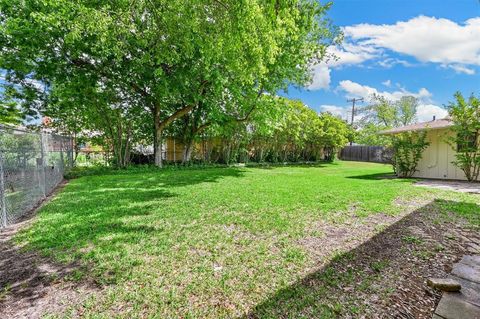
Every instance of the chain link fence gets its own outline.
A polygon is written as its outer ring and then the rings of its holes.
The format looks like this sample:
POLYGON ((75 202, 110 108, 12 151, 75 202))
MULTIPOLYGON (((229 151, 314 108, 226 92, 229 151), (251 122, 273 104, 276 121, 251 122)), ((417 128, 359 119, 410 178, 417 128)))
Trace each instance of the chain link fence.
POLYGON ((35 132, 23 129, 4 126, 0 125, 0 229, 16 222, 50 194, 57 185, 61 182, 66 171, 73 166, 73 143, 71 138, 43 132, 35 132))

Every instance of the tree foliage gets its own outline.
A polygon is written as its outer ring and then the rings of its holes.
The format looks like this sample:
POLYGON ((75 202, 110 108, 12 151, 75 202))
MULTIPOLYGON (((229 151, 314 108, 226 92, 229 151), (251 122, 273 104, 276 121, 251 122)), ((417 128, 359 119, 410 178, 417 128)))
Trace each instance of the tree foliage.
MULTIPOLYGON (((350 133, 350 128, 344 121, 328 113, 318 114, 300 101, 265 95, 260 98, 258 109, 247 121, 229 121, 220 125, 213 125, 203 131, 201 136, 196 137, 197 144, 205 140, 213 142, 213 146, 207 157, 209 161, 222 163, 249 162, 300 162, 324 160, 333 160, 339 148, 347 144, 347 138, 350 133)), ((184 135, 180 129, 178 139, 184 135)))
POLYGON ((412 177, 417 170, 418 163, 422 157, 423 151, 427 148, 429 144, 426 140, 426 131, 412 131, 410 132, 403 132, 392 137, 392 146, 394 151, 392 160, 392 164, 395 172, 399 177, 412 177))
POLYGON ((356 126, 358 127, 355 142, 364 145, 370 145, 391 146, 392 142, 390 138, 379 134, 382 130, 413 124, 416 120, 416 115, 418 104, 417 98, 410 96, 404 96, 396 101, 392 101, 383 96, 375 94, 371 98, 371 103, 358 111, 362 117, 356 126))
POLYGON ((380 146, 391 146, 391 138, 387 136, 380 134, 381 131, 388 129, 384 126, 380 126, 376 124, 372 123, 362 123, 362 125, 355 131, 354 140, 357 144, 363 145, 380 146))
POLYGON ((322 136, 320 142, 323 146, 323 150, 324 156, 326 160, 331 161, 335 159, 335 156, 339 148, 347 144, 348 138, 351 134, 351 128, 343 121, 339 118, 332 115, 328 113, 324 113, 320 115, 320 119, 322 131, 322 136))
POLYGON ((460 168, 465 174, 466 178, 470 181, 477 181, 480 173, 480 99, 472 94, 467 101, 459 91, 454 95, 456 100, 448 105, 449 110, 449 114, 454 124, 452 128, 454 135, 447 140, 455 152, 455 160, 453 164, 460 168))
POLYGON ((23 114, 22 113, 18 108, 16 103, 12 102, 4 102, 0 101, 0 124, 20 124, 23 118, 23 114))
POLYGON ((401 177, 411 177, 417 170, 417 166, 424 150, 429 145, 426 139, 425 132, 408 132, 397 134, 392 136, 380 134, 382 131, 397 127, 413 124, 416 120, 416 116, 418 105, 418 99, 412 96, 404 96, 394 102, 385 97, 380 95, 372 95, 371 102, 367 107, 360 109, 362 117, 358 124, 358 126, 355 136, 355 142, 365 145, 372 145, 385 146, 394 152, 385 151, 385 159, 390 161, 396 174, 401 177))
MULTIPOLYGON (((283 1, 191 0, 169 1, 165 0, 111 1, 75 0, 0 0, 0 44, 2 48, 0 67, 6 71, 7 84, 26 107, 35 108, 54 116, 59 107, 72 109, 59 114, 58 120, 62 122, 69 113, 82 118, 82 123, 95 124, 93 129, 101 131, 109 141, 119 164, 123 165, 128 159, 129 147, 138 140, 148 139, 155 145, 155 164, 161 165, 160 146, 166 132, 175 120, 185 120, 185 138, 190 140, 211 125, 230 125, 234 122, 244 122, 256 108, 260 97, 265 93, 273 94, 291 84, 303 85, 310 80, 309 68, 324 58, 326 47, 337 39, 337 29, 331 26, 325 15, 329 7, 310 0, 283 1), (44 90, 39 89, 34 83, 44 83, 44 90)), ((74 119, 63 122, 74 124, 69 130, 76 131, 74 119)))

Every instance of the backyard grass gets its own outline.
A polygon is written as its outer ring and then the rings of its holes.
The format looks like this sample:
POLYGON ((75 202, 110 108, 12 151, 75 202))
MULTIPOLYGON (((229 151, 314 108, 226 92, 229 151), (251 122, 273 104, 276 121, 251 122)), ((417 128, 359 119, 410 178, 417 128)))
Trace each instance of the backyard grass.
MULTIPOLYGON (((322 165, 254 168, 243 167, 171 170, 139 169, 98 174, 72 179, 61 192, 40 210, 33 224, 16 236, 16 241, 28 250, 34 250, 64 263, 79 262, 83 265, 67 279, 81 281, 89 278, 98 283, 102 291, 78 305, 73 305, 60 316, 77 315, 94 318, 118 316, 128 318, 150 317, 161 318, 215 318, 244 316, 260 304, 268 304, 268 300, 279 291, 292 294, 288 287, 306 275, 306 269, 312 269, 318 262, 301 243, 304 238, 322 238, 322 228, 314 227, 319 223, 340 224, 374 215, 393 216, 405 209, 402 203, 427 199, 432 196, 459 199, 466 204, 459 206, 459 213, 475 222, 476 197, 413 187, 412 181, 381 177, 392 172, 389 166, 369 163, 337 162, 322 165)), ((311 317, 333 317, 345 304, 321 304, 322 293, 328 295, 326 288, 296 307, 309 307, 311 317)), ((354 280, 354 273, 337 279, 337 273, 323 273, 326 285, 336 285, 338 280, 354 280)), ((275 306, 258 309, 260 317, 277 317, 275 306)), ((379 271, 385 266, 382 260, 371 266, 379 271)), ((338 256, 343 252, 333 251, 326 258, 338 256)), ((415 239, 407 238, 405 244, 415 244, 415 239)), ((347 312, 362 311, 352 306, 347 312)))

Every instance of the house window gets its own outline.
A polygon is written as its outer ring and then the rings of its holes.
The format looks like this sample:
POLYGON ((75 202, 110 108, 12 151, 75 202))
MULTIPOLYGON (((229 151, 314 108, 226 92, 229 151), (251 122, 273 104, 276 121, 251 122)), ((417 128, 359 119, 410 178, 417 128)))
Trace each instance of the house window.
POLYGON ((469 152, 476 151, 477 147, 478 132, 461 137, 459 136, 457 140, 457 152, 469 152))

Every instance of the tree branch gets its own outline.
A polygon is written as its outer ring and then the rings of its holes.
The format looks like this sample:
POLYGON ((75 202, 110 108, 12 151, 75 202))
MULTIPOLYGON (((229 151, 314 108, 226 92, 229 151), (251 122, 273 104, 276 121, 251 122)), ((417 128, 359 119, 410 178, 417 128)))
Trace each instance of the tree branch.
MULTIPOLYGON (((72 59, 71 62, 74 66, 81 68, 88 68, 109 79, 109 75, 91 63, 83 59, 78 58, 76 59, 72 59)), ((128 82, 132 88, 133 89, 138 93, 144 97, 146 98, 150 98, 151 97, 149 93, 147 92, 136 83, 132 81, 128 82)))
POLYGON ((164 120, 159 123, 159 125, 158 129, 161 130, 162 130, 172 122, 176 119, 181 117, 189 113, 194 107, 194 105, 187 105, 180 109, 179 109, 169 116, 164 120))
POLYGON ((252 106, 245 116, 242 118, 238 118, 234 119, 234 121, 239 122, 243 122, 247 121, 255 109, 257 105, 258 100, 263 93, 264 92, 263 88, 260 88, 258 92, 254 102, 252 105, 252 106))

